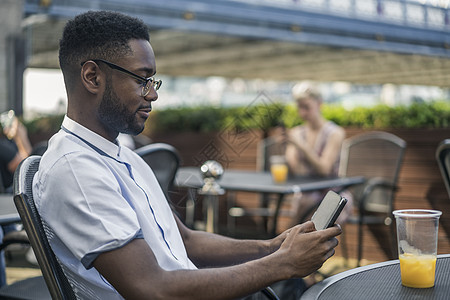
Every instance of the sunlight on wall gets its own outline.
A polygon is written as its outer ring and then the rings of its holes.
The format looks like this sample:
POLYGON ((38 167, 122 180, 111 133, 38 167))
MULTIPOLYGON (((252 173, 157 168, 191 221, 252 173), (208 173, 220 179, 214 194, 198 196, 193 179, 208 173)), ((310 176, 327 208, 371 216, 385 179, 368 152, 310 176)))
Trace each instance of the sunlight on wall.
POLYGON ((29 119, 38 114, 57 114, 66 112, 67 99, 62 74, 60 70, 52 69, 27 69, 24 73, 24 118, 29 119))

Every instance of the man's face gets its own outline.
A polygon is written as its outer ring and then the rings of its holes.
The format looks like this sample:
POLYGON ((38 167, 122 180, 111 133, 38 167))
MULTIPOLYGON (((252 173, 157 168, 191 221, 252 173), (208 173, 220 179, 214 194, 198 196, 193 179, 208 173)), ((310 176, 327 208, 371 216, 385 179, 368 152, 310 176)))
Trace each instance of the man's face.
POLYGON ((99 107, 99 118, 104 125, 105 126, 115 131, 135 135, 139 134, 143 131, 145 123, 139 122, 136 117, 136 111, 131 109, 126 103, 127 99, 121 100, 113 90, 111 82, 111 78, 108 78, 106 84, 105 91, 99 107))
MULTIPOLYGON (((107 78, 104 93, 99 106, 98 115, 99 120, 105 128, 109 131, 126 133, 136 135, 142 132, 145 126, 145 122, 148 117, 151 110, 151 102, 156 100, 158 96, 155 90, 152 87, 149 94, 144 97, 142 95, 142 83, 124 73, 110 69, 107 78)), ((129 42, 133 54, 117 61, 116 64, 142 77, 149 77, 154 75, 156 71, 155 61, 153 51, 149 43, 144 40, 133 40, 129 42)))

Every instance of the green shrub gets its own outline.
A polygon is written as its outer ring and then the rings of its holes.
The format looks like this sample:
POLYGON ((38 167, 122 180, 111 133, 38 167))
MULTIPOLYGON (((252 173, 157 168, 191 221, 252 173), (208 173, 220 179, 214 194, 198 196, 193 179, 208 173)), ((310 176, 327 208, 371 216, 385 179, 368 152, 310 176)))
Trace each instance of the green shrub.
POLYGON ((222 128, 227 114, 227 110, 223 108, 210 107, 206 106, 194 107, 172 108, 161 110, 151 112, 150 117, 147 121, 147 125, 146 132, 161 131, 184 131, 205 132, 218 130, 222 128))
POLYGON ((65 115, 44 115, 35 118, 29 121, 24 121, 24 124, 26 127, 29 135, 35 134, 46 133, 56 133, 61 127, 62 121, 65 115))
MULTIPOLYGON (((144 133, 148 135, 154 132, 182 131, 207 132, 229 129, 243 130, 257 128, 266 131, 275 126, 283 124, 288 128, 301 124, 301 120, 299 119, 296 106, 292 104, 285 105, 278 103, 246 107, 214 107, 210 106, 171 108, 152 111, 144 133)), ((370 108, 356 108, 350 111, 345 110, 342 106, 324 104, 322 110, 324 117, 344 127, 356 127, 369 129, 398 128, 450 128, 450 101, 436 101, 436 102, 415 104, 408 106, 401 106, 391 107, 384 105, 380 105, 370 108)), ((44 116, 25 123, 30 134, 42 132, 56 132, 60 127, 63 116, 44 116)))
MULTIPOLYGON (((184 131, 203 131, 216 130, 224 128, 232 128, 240 130, 248 128, 259 128, 265 131, 279 124, 283 124, 288 128, 301 124, 296 106, 292 104, 284 105, 276 103, 269 105, 249 107, 215 108, 207 107, 170 109, 152 112, 153 116, 149 119, 153 130, 162 131, 179 130, 184 131)), ((408 106, 400 106, 390 107, 386 105, 380 105, 370 108, 359 107, 349 111, 338 105, 323 105, 322 110, 324 117, 344 127, 351 127, 380 129, 387 128, 450 128, 450 102, 446 101, 415 104, 408 106)))

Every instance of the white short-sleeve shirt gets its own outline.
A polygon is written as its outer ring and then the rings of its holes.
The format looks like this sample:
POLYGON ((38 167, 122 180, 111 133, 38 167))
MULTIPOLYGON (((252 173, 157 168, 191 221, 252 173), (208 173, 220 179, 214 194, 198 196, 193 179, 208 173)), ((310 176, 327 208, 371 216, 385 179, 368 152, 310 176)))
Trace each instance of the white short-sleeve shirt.
POLYGON ((50 139, 48 148, 41 160, 39 169, 34 178, 33 185, 33 192, 36 205, 45 225, 50 229, 50 244, 75 290, 80 298, 99 299, 122 299, 116 290, 92 267, 92 263, 100 253, 120 248, 136 238, 143 238, 153 251, 160 266, 166 270, 185 269, 196 269, 195 265, 189 260, 180 234, 171 210, 165 197, 151 169, 139 156, 129 149, 109 141, 77 123, 66 116, 63 122, 62 129, 50 139))

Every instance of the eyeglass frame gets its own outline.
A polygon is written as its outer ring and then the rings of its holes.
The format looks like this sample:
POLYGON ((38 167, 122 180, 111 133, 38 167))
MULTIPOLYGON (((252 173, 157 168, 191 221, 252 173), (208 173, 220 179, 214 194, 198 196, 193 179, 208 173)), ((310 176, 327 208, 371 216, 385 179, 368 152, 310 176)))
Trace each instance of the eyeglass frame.
POLYGON ((146 78, 142 76, 136 74, 126 69, 108 61, 101 59, 91 59, 81 63, 81 67, 82 66, 88 61, 98 62, 102 62, 104 63, 109 67, 117 70, 138 80, 142 81, 143 87, 142 85, 141 95, 142 97, 146 97, 149 93, 150 92, 150 88, 149 87, 146 91, 146 88, 150 81, 150 86, 154 88, 156 92, 157 91, 159 90, 162 84, 162 80, 160 79, 155 79, 154 77, 150 77, 146 78))

